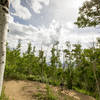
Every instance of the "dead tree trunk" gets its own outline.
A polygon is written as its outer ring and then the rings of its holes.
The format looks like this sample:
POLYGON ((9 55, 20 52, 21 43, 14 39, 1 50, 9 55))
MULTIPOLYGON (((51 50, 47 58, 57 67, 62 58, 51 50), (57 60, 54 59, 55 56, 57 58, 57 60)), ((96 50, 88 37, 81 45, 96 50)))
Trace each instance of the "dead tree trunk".
POLYGON ((8 3, 7 5, 8 1, 7 3, 8 0, 0 0, 0 97, 1 95, 2 88, 3 82, 4 72, 5 66, 6 52, 6 40, 8 28, 8 3))

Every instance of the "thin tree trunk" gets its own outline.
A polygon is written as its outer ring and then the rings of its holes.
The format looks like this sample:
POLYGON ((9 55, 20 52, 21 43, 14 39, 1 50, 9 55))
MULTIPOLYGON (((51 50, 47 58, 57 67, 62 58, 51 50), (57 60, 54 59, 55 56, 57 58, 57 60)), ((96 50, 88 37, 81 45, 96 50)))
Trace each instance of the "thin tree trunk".
POLYGON ((1 95, 2 88, 3 82, 4 72, 5 66, 6 52, 6 41, 8 26, 8 8, 0 4, 0 97, 1 95))
POLYGON ((96 63, 97 62, 93 61, 93 71, 94 77, 96 81, 96 85, 99 97, 100 99, 100 88, 98 80, 96 74, 96 63))

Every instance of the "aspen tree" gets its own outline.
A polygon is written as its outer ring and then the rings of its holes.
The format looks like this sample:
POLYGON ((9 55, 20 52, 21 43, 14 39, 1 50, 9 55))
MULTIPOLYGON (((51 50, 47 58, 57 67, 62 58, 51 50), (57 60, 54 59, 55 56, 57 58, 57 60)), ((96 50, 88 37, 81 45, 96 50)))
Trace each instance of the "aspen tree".
POLYGON ((1 95, 2 88, 4 73, 5 66, 6 54, 6 40, 8 28, 8 21, 9 7, 9 0, 0 0, 0 97, 1 95))

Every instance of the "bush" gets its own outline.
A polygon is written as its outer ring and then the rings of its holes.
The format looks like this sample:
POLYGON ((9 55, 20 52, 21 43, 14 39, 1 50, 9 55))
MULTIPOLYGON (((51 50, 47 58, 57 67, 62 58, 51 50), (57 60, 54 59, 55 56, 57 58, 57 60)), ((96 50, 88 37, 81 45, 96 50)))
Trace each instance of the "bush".
POLYGON ((81 93, 92 96, 93 94, 85 90, 77 88, 78 87, 73 87, 74 90, 80 93, 81 93))
POLYGON ((6 75, 5 79, 9 79, 20 80, 26 80, 27 79, 25 74, 17 72, 13 73, 15 72, 10 73, 7 77, 6 75))
POLYGON ((27 78, 28 80, 33 81, 41 81, 41 77, 37 75, 28 75, 27 78))
POLYGON ((46 87, 46 98, 45 96, 46 100, 58 100, 57 97, 58 96, 55 96, 53 92, 49 86, 48 84, 46 87))

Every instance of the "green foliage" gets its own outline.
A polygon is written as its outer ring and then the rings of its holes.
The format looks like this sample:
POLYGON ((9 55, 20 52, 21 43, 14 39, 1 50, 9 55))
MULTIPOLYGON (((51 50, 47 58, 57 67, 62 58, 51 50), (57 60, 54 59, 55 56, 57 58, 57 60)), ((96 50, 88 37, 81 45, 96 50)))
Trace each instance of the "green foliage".
POLYGON ((79 10, 79 17, 77 18, 77 22, 74 23, 77 24, 79 28, 80 27, 88 27, 95 26, 100 24, 100 1, 98 0, 91 0, 89 1, 85 1, 82 6, 79 10))
POLYGON ((51 49, 51 53, 50 64, 47 63, 46 58, 46 57, 43 50, 42 49, 37 53, 39 53, 37 57, 36 54, 36 50, 34 46, 32 50, 31 42, 29 45, 28 43, 28 48, 26 53, 21 54, 21 44, 19 40, 17 47, 11 50, 7 44, 7 56, 5 74, 5 79, 27 80, 43 82, 57 86, 65 87, 69 89, 72 89, 74 86, 74 89, 80 92, 91 95, 95 97, 98 97, 98 94, 96 80, 94 75, 93 66, 93 62, 95 59, 95 65, 96 65, 95 69, 95 73, 98 81, 100 84, 100 46, 98 41, 97 44, 99 45, 95 45, 95 48, 91 47, 92 48, 88 48, 82 49, 81 44, 73 44, 75 45, 69 44, 71 43, 67 41, 66 43, 66 47, 63 51, 64 59, 63 63, 61 63, 60 56, 60 51, 58 47, 58 43, 55 44, 51 49))
POLYGON ((92 93, 89 92, 85 90, 77 88, 78 87, 74 87, 72 88, 78 92, 85 94, 92 96, 92 93))
POLYGON ((9 100, 8 96, 7 98, 4 92, 4 88, 3 88, 0 98, 0 100, 9 100))
POLYGON ((71 46, 70 42, 67 41, 66 44, 66 49, 64 50, 65 56, 66 61, 65 61, 67 65, 66 72, 67 75, 66 76, 67 87, 68 89, 72 89, 73 81, 73 56, 71 52, 73 52, 71 50, 71 46))
POLYGON ((46 89, 45 93, 41 92, 43 93, 39 92, 39 93, 35 95, 38 99, 39 100, 58 100, 58 97, 53 94, 55 94, 52 90, 49 85, 46 85, 46 89))
POLYGON ((55 96, 53 91, 52 90, 49 85, 46 85, 46 93, 45 94, 39 93, 36 95, 38 98, 38 100, 58 100, 57 96, 55 96))
POLYGON ((58 96, 55 96, 52 90, 48 84, 46 87, 46 98, 45 96, 46 100, 58 100, 57 97, 58 96))

